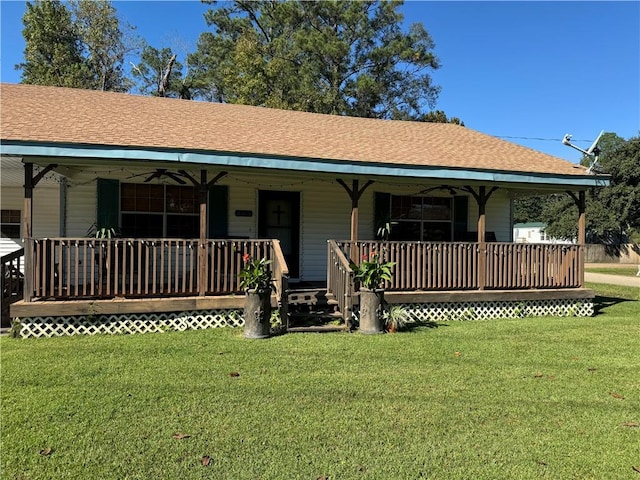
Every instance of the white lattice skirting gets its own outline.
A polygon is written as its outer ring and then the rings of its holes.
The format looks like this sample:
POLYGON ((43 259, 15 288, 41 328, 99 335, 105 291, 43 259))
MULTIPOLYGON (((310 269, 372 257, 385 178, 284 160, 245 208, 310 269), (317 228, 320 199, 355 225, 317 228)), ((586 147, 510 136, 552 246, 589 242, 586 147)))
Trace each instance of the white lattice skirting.
POLYGON ((503 318, 518 318, 540 316, 566 317, 575 316, 592 316, 594 312, 593 299, 547 299, 549 300, 464 302, 452 302, 417 304, 400 304, 406 309, 412 320, 416 322, 435 321, 480 320, 503 318))
POLYGON ((72 335, 119 334, 150 333, 162 332, 170 330, 178 331, 225 327, 239 327, 244 325, 243 310, 212 310, 141 314, 129 314, 61 317, 33 317, 19 319, 21 327, 19 336, 23 338, 36 337, 48 337, 72 335))
MULTIPOLYGON (((19 335, 23 338, 36 337, 49 337, 71 335, 126 334, 192 330, 225 327, 240 327, 244 325, 243 311, 236 309, 212 310, 163 313, 56 317, 32 317, 19 319, 21 326, 19 335)), ((425 303, 421 304, 401 304, 407 311, 413 322, 471 320, 482 320, 502 318, 519 318, 537 316, 553 316, 557 317, 580 316, 592 316, 594 312, 593 301, 589 299, 578 300, 565 299, 561 300, 538 300, 515 302, 506 302, 494 301, 425 303)), ((358 320, 358 311, 354 310, 354 318, 358 320)))

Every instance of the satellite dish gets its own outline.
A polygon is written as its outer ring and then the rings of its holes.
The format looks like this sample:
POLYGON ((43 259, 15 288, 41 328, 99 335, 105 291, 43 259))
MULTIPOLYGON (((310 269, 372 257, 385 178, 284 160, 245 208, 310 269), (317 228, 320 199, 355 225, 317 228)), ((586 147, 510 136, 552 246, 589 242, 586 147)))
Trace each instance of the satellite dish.
POLYGON ((602 130, 596 139, 589 148, 590 149, 585 150, 575 145, 570 142, 572 135, 566 134, 563 138, 562 143, 581 152, 586 156, 590 157, 593 159, 590 163, 587 173, 589 174, 600 171, 600 165, 598 164, 598 160, 600 151, 598 147, 598 143, 604 133, 604 130, 602 130))

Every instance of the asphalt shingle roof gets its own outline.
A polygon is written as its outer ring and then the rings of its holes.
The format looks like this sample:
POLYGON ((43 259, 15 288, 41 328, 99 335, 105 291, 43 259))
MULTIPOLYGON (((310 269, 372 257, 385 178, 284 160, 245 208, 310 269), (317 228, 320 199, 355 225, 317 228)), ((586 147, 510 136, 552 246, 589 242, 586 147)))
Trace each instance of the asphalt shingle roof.
POLYGON ((288 111, 248 106, 148 97, 117 93, 30 85, 0 84, 0 136, 3 141, 40 142, 47 144, 77 144, 148 149, 171 149, 206 152, 263 155, 280 157, 400 165, 422 166, 561 175, 585 175, 585 169, 570 162, 463 127, 450 124, 381 120, 288 111))

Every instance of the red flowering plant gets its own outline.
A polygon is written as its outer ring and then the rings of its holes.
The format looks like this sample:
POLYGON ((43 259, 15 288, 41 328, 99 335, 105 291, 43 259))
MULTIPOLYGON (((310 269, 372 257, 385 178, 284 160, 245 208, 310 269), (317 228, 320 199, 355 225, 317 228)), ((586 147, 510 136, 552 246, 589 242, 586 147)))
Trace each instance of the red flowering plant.
POLYGON ((244 265, 239 275, 241 280, 240 287, 246 290, 271 291, 275 288, 273 282, 269 266, 271 261, 264 258, 256 259, 251 259, 251 256, 247 252, 242 256, 244 265))
POLYGON ((395 266, 396 262, 382 262, 379 254, 374 251, 369 255, 363 255, 360 265, 351 262, 351 267, 355 273, 355 278, 359 280, 362 287, 372 290, 380 288, 385 281, 390 281, 392 277, 391 269, 395 266))

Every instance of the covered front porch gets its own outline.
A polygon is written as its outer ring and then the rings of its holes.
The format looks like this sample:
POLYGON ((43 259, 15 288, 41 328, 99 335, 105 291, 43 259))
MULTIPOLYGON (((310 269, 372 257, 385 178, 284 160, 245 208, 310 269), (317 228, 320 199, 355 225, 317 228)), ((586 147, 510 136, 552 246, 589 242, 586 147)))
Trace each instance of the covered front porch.
MULTIPOLYGON (((457 183, 418 185, 419 193, 411 197, 371 191, 370 186, 378 182, 382 189, 401 190, 402 186, 389 187, 383 180, 321 177, 317 180, 336 189, 335 205, 350 203, 338 223, 349 227, 349 240, 331 240, 331 231, 308 234, 316 207, 302 201, 317 193, 296 192, 295 208, 291 208, 292 193, 255 191, 257 218, 250 216, 249 231, 256 226, 258 232, 272 232, 281 238, 207 238, 218 220, 209 210, 220 201, 211 188, 229 175, 224 171, 213 175, 203 168, 198 175, 185 171, 155 170, 171 181, 188 180, 194 187, 192 220, 200 238, 110 238, 111 226, 120 224, 118 210, 109 212, 100 206, 104 188, 115 191, 114 203, 128 201, 115 182, 98 182, 97 227, 106 226, 98 237, 32 238, 32 203, 35 187, 46 173, 57 168, 52 163, 35 174, 32 163, 25 163, 22 231, 27 234, 24 243, 23 299, 11 305, 11 316, 21 321, 24 336, 57 335, 71 332, 100 333, 160 331, 169 323, 171 328, 199 328, 242 325, 244 296, 239 278, 244 256, 269 259, 274 286, 272 305, 277 308, 280 327, 290 331, 298 330, 297 311, 305 304, 309 312, 330 313, 330 321, 339 320, 341 328, 350 329, 357 325, 359 312, 359 289, 352 266, 375 252, 382 261, 394 262, 391 280, 385 284, 386 302, 404 305, 416 320, 491 318, 503 316, 591 314, 593 292, 584 288, 583 253, 585 236, 584 191, 570 192, 578 208, 578 245, 521 244, 495 240, 495 232, 487 232, 487 205, 496 191, 527 191, 514 185, 493 186, 457 183), (373 240, 370 232, 360 234, 362 200, 366 198, 368 227, 376 230, 396 219, 403 236, 418 224, 421 232, 445 226, 452 241, 373 240), (319 267, 324 278, 314 278, 311 286, 297 273, 310 257, 300 239, 309 237, 317 244, 321 234, 326 234, 326 268, 319 267), (286 208, 299 227, 278 224, 286 208), (272 209, 274 220, 267 228, 261 228, 272 209)), ((235 210, 236 216, 244 221, 253 210, 235 210)), ((503 213, 508 197, 504 196, 494 204, 503 213)))

